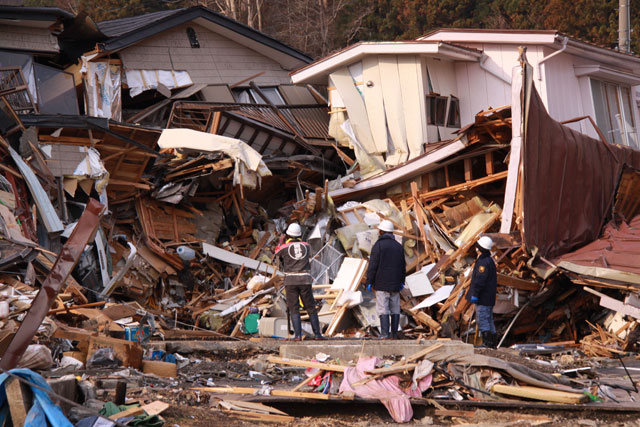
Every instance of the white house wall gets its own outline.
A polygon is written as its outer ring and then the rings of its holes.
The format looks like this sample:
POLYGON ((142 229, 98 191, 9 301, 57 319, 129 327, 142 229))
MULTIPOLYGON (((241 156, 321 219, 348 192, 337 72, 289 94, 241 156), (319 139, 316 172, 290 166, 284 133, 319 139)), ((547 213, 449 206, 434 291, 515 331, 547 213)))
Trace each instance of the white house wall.
MULTIPOLYGON (((518 45, 466 43, 466 46, 477 49, 482 50, 488 58, 484 62, 484 66, 493 73, 488 72, 482 69, 479 63, 465 62, 456 62, 454 66, 460 102, 461 124, 464 126, 474 121, 476 114, 491 107, 496 108, 511 103, 510 85, 492 73, 499 74, 510 81, 513 67, 519 66, 518 57, 518 45)), ((530 64, 535 67, 542 56, 542 47, 532 46, 527 49, 527 58, 530 64)), ((547 100, 546 89, 536 78, 535 86, 546 106, 547 100)))
MULTIPOLYGON (((540 70, 547 89, 547 99, 546 106, 550 116, 559 121, 564 121, 588 115, 595 117, 592 105, 591 92, 588 77, 577 77, 575 73, 575 66, 595 63, 566 53, 561 53, 543 63, 540 70)), ((596 132, 587 120, 567 125, 576 130, 597 138, 596 132)), ((557 50, 544 47, 545 57, 551 54, 557 50)), ((534 78, 538 79, 537 69, 534 73, 534 78)))

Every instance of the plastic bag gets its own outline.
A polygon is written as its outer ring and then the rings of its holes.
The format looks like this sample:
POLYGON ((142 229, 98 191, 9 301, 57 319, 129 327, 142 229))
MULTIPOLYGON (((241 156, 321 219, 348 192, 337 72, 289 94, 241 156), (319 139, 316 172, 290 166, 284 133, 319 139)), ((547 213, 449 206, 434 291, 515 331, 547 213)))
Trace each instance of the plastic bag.
POLYGON ((117 358, 115 352, 112 348, 100 348, 92 355, 87 362, 87 368, 102 367, 116 367, 122 365, 122 361, 117 358))

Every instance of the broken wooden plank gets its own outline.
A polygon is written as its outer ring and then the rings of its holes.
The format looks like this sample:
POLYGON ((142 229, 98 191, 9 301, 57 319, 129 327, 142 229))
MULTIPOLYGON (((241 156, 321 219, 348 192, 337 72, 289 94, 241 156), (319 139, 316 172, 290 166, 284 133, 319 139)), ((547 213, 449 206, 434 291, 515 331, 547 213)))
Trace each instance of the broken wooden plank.
POLYGON ((387 375, 406 372, 410 370, 414 369, 419 365, 416 363, 405 363, 400 365, 394 366, 393 365, 374 369, 372 370, 364 372, 369 375, 387 375))
POLYGON ((347 366, 334 364, 325 364, 327 363, 309 361, 298 359, 291 359, 278 357, 274 356, 267 357, 267 362, 273 363, 300 367, 315 368, 326 371, 345 372, 347 366))
POLYGON ((541 285, 537 282, 533 280, 527 280, 514 277, 506 275, 501 273, 497 273, 497 281, 498 285, 510 287, 516 289, 536 292, 540 290, 541 285))
MULTIPOLYGON (((248 394, 253 395, 258 393, 261 389, 257 388, 243 387, 194 387, 193 390, 203 391, 217 393, 244 394, 248 394)), ((294 392, 286 390, 270 390, 270 395, 275 396, 285 397, 306 398, 324 400, 329 400, 329 395, 320 393, 294 392)))
POLYGON ((579 404, 585 402, 589 399, 587 395, 579 392, 575 393, 529 386, 522 386, 522 387, 497 384, 492 387, 492 392, 513 396, 522 397, 531 399, 557 403, 579 404))
POLYGON ((27 414, 31 408, 33 397, 31 396, 31 392, 27 386, 23 384, 18 378, 12 377, 6 381, 5 389, 12 421, 14 426, 24 426, 27 414))
POLYGON ((640 308, 627 304, 585 286, 583 288, 584 290, 600 297, 600 304, 601 306, 615 311, 625 315, 628 315, 640 320, 640 308))

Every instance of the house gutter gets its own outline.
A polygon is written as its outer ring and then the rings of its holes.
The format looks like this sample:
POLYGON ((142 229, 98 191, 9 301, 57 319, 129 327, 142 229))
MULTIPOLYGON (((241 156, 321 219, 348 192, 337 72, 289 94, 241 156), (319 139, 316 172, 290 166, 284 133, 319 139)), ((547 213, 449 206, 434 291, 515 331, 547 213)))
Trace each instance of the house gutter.
POLYGON ((567 36, 564 36, 563 39, 562 44, 562 48, 540 60, 537 65, 537 72, 538 80, 542 80, 541 67, 543 63, 559 54, 563 53, 567 48, 568 42, 569 40, 567 36))
POLYGON ((479 63, 480 68, 490 74, 503 81, 509 85, 511 85, 511 79, 504 77, 501 73, 497 73, 497 72, 489 68, 485 65, 485 61, 490 58, 483 52, 481 57, 479 63))

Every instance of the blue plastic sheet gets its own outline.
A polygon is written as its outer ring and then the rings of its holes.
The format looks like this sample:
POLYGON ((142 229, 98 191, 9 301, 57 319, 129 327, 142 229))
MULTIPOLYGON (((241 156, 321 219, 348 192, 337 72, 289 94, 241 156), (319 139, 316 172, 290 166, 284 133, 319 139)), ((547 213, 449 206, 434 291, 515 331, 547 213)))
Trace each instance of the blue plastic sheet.
MULTIPOLYGON (((53 403, 47 394, 38 388, 34 387, 30 387, 34 397, 33 404, 28 413, 25 422, 25 427, 42 427, 48 425, 54 427, 74 427, 64 415, 60 407, 53 403)), ((21 377, 34 384, 47 390, 52 390, 42 376, 28 369, 12 369, 10 373, 21 377)), ((6 394, 5 385, 5 381, 9 378, 9 374, 3 373, 0 377, 0 425, 4 425, 5 420, 9 413, 9 407, 6 394)))

